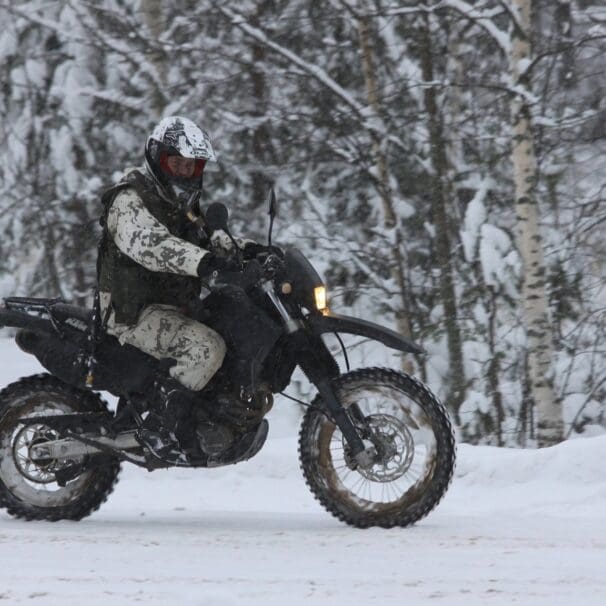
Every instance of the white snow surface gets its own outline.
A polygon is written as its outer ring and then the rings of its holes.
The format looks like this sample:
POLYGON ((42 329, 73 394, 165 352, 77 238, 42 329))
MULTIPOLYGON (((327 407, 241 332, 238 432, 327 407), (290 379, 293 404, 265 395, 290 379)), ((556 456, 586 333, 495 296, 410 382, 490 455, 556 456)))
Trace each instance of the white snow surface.
MULTIPOLYGON (((97 513, 79 522, 22 522, 0 512, 0 604, 176 604, 213 606, 307 604, 346 605, 386 604, 505 605, 603 605, 606 601, 606 436, 573 440, 549 449, 529 451, 459 445, 457 470, 450 491, 437 509, 413 528, 357 530, 347 527, 326 513, 307 490, 298 466, 295 429, 277 409, 267 445, 255 459, 237 466, 212 470, 173 470, 149 472, 125 465, 115 491, 97 513)), ((36 361, 18 350, 9 339, 0 339, 1 378, 3 384, 41 370, 36 361)))

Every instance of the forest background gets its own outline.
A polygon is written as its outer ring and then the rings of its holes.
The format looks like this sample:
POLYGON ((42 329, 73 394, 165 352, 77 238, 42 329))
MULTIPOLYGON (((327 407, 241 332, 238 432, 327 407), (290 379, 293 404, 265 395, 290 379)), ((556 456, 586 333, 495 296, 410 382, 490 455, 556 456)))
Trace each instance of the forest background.
POLYGON ((90 303, 94 283, 100 195, 129 166, 141 164, 146 135, 161 116, 184 114, 209 131, 220 160, 205 176, 204 202, 222 201, 230 207, 233 232, 264 240, 267 228, 267 191, 273 184, 281 204, 275 235, 277 243, 299 246, 328 279, 332 308, 392 327, 425 347, 428 356, 400 358, 355 339, 346 342, 354 361, 396 365, 421 377, 446 401, 462 441, 513 446, 549 445, 566 437, 606 433, 606 75, 606 6, 599 0, 428 0, 424 3, 390 0, 182 0, 0 0, 0 248, 0 295, 61 296, 82 305, 90 303))

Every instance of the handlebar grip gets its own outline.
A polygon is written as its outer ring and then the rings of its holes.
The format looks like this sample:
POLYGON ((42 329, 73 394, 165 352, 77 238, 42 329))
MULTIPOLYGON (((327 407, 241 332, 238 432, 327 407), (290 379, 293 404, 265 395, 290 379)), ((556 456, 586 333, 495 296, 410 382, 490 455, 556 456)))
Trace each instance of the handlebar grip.
POLYGON ((220 272, 217 276, 216 281, 220 284, 228 284, 247 290, 254 286, 260 281, 263 276, 263 272, 260 265, 257 261, 253 260, 247 263, 243 271, 230 271, 220 272))
POLYGON ((264 275, 269 278, 273 278, 284 268, 285 264, 282 258, 274 254, 269 254, 263 265, 264 275))

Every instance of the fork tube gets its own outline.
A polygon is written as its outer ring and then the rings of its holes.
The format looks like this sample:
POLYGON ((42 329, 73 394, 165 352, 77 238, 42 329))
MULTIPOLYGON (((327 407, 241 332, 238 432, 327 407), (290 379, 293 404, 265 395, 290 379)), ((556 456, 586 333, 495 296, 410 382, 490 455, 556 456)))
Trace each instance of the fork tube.
POLYGON ((318 352, 313 343, 308 340, 307 336, 302 330, 292 336, 294 346, 299 352, 299 365, 307 377, 317 388, 320 396, 332 418, 343 434, 354 458, 365 451, 365 446, 350 418, 336 396, 328 374, 325 361, 319 359, 318 352))
POLYGON ((299 325, 297 321, 291 317, 287 310, 284 306, 282 302, 276 294, 272 281, 266 281, 262 286, 263 290, 268 296, 280 315, 284 323, 286 330, 289 334, 293 334, 299 330, 299 325))
POLYGON ((323 379, 315 383, 315 384, 322 399, 326 405, 332 417, 344 436, 348 445, 351 449, 351 453, 354 458, 365 450, 364 444, 346 411, 336 398, 331 384, 328 379, 323 379))

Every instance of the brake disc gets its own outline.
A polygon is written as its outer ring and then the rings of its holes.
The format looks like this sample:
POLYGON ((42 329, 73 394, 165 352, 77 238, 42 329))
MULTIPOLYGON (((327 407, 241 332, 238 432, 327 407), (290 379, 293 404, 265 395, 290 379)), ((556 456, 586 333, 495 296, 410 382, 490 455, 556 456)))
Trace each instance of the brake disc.
POLYGON ((414 459, 414 439, 409 429, 403 421, 394 416, 386 414, 372 414, 364 418, 370 433, 367 439, 372 442, 377 452, 372 466, 364 469, 356 464, 352 457, 348 455, 349 448, 343 437, 343 447, 346 454, 346 462, 350 468, 355 470, 366 479, 377 482, 391 482, 403 476, 409 469, 414 459))

